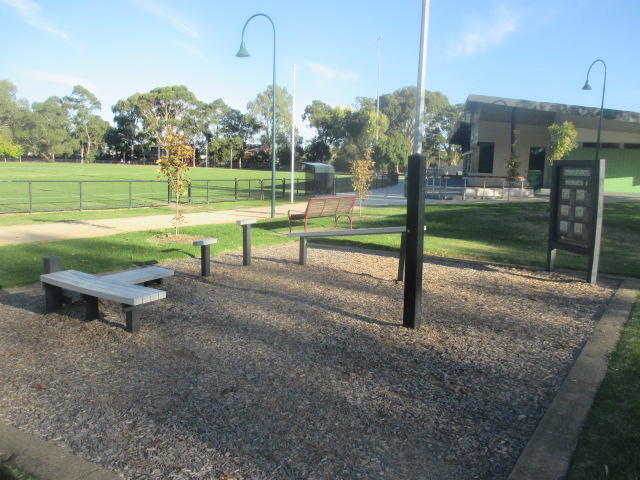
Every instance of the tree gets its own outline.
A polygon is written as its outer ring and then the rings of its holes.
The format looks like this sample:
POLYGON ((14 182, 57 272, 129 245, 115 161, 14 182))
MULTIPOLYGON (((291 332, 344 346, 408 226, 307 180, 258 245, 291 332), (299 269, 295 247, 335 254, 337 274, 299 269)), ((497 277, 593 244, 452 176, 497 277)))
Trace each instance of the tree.
POLYGON ((520 176, 519 172, 520 164, 519 158, 516 154, 516 149, 517 139, 519 132, 518 130, 513 130, 513 142, 510 149, 510 155, 508 160, 506 163, 506 179, 509 185, 513 186, 518 180, 520 176))
POLYGON ((548 157, 548 164, 553 165, 554 160, 560 160, 570 153, 577 145, 575 139, 577 136, 577 132, 573 123, 569 121, 564 121, 561 126, 555 123, 548 127, 551 138, 550 153, 548 157))
POLYGON ((411 154, 411 144, 407 142, 403 135, 397 131, 392 131, 387 135, 383 136, 375 147, 373 157, 377 166, 382 170, 392 173, 400 173, 400 169, 405 166, 409 155, 411 154))
MULTIPOLYGON (((247 111, 256 118, 264 128, 264 133, 262 139, 262 143, 271 146, 271 126, 273 122, 273 87, 271 84, 264 92, 259 94, 257 98, 247 104, 247 111)), ((289 134, 291 130, 292 117, 291 112, 293 101, 292 97, 288 92, 286 88, 282 88, 276 85, 276 117, 277 129, 276 136, 280 133, 289 134)))
POLYGON ((374 169, 374 162, 371 157, 373 152, 370 148, 366 153, 364 157, 353 161, 351 168, 353 189, 358 193, 360 217, 362 215, 362 205, 369 193, 373 177, 374 169))
POLYGON ((19 145, 13 142, 10 136, 10 132, 5 127, 0 127, 0 157, 6 157, 17 158, 23 155, 23 148, 19 145))
POLYGON ((73 128, 72 134, 79 141, 81 157, 82 161, 90 162, 92 158, 92 149, 102 144, 105 135, 110 125, 95 113, 101 109, 101 104, 97 97, 80 85, 77 85, 73 88, 72 95, 62 98, 69 112, 73 128))
POLYGON ((179 209, 181 195, 185 190, 185 184, 188 180, 187 173, 189 169, 188 162, 194 158, 194 149, 189 143, 189 139, 172 125, 166 125, 159 140, 165 154, 157 162, 160 167, 159 173, 166 178, 172 191, 174 192, 176 199, 175 203, 176 211, 174 218, 175 235, 179 234, 179 227, 185 220, 179 209))
POLYGON ((19 140, 24 144, 30 147, 29 149, 39 154, 46 160, 50 162, 55 161, 56 155, 71 155, 78 147, 78 141, 70 135, 71 124, 65 103, 58 97, 51 97, 44 101, 32 104, 32 111, 26 113, 24 123, 24 130, 21 131, 19 140))

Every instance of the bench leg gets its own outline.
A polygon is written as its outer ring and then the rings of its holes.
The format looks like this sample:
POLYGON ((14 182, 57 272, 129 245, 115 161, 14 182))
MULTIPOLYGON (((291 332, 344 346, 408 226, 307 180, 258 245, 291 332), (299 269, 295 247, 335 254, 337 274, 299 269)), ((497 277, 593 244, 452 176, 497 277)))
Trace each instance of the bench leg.
POLYGON ((305 237, 300 237, 299 258, 299 264, 305 266, 307 265, 307 238, 305 237))
POLYGON ((201 276, 206 277, 210 277, 210 245, 201 245, 201 276))
POLYGON ((97 297, 86 295, 82 295, 86 305, 85 310, 85 318, 87 321, 94 320, 99 318, 99 300, 97 297))
POLYGON ((405 281, 405 275, 406 253, 406 233, 401 233, 401 240, 399 260, 398 272, 397 281, 405 281))
POLYGON ((139 332, 140 328, 140 308, 137 306, 123 305, 123 309, 126 313, 126 329, 128 332, 135 333, 139 332))
POLYGON ((243 265, 247 266, 251 265, 251 224, 242 225, 243 229, 243 265))
POLYGON ((63 300, 64 298, 62 288, 52 285, 44 283, 45 297, 45 309, 46 313, 52 313, 61 309, 63 305, 63 300))

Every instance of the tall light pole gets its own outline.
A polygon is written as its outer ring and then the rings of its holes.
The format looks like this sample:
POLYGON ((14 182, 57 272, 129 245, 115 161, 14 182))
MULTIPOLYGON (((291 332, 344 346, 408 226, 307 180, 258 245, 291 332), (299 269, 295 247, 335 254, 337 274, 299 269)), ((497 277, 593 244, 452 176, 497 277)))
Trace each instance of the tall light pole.
POLYGON ((244 36, 245 30, 249 22, 254 18, 258 16, 263 16, 269 20, 273 28, 273 71, 272 94, 273 99, 272 104, 272 130, 271 134, 272 138, 272 165, 271 188, 271 218, 275 218, 275 182, 276 160, 276 31, 274 23, 268 15, 261 13, 253 15, 246 21, 242 31, 241 44, 240 48, 236 56, 242 58, 249 57, 250 55, 247 50, 244 41, 244 36))
POLYGON ((380 90, 381 68, 381 59, 380 48, 381 40, 384 36, 380 35, 374 40, 378 45, 378 53, 377 90, 376 115, 376 131, 375 140, 377 145, 379 135, 378 118, 379 118, 380 90))
POLYGON ((421 35, 419 59, 419 66, 416 104, 414 132, 414 138, 412 154, 420 154, 422 151, 422 133, 424 116, 425 96, 427 53, 428 31, 429 16, 430 4, 430 0, 423 0, 423 7, 421 25, 421 35))
POLYGON ((294 177, 295 155, 295 107, 296 85, 296 71, 297 65, 293 64, 293 90, 292 113, 292 121, 291 144, 291 185, 290 200, 292 204, 294 201, 294 177))
POLYGON ((591 69, 595 63, 600 62, 604 65, 604 79, 602 91, 602 96, 597 135, 596 149, 595 160, 599 160, 599 154, 601 143, 601 134, 603 113, 603 109, 605 94, 606 85, 607 67, 605 62, 600 59, 596 59, 590 66, 588 71, 586 80, 585 85, 581 88, 584 90, 590 90, 592 89, 589 83, 589 76, 591 69))

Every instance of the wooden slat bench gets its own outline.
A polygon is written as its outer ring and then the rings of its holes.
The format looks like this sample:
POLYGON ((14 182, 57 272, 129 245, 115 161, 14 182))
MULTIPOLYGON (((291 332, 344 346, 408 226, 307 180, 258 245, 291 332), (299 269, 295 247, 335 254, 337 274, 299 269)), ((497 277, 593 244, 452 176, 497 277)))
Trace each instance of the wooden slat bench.
POLYGON ((148 267, 143 269, 134 270, 103 276, 98 276, 74 270, 69 270, 43 274, 40 278, 45 290, 46 313, 50 313, 60 310, 63 305, 63 289, 80 293, 86 301, 86 308, 85 317, 87 321, 99 318, 99 298, 114 301, 121 303, 126 314, 126 330, 134 333, 140 330, 140 306, 147 303, 166 298, 166 292, 159 290, 134 284, 152 281, 172 275, 172 270, 155 267, 148 267))
POLYGON ((346 230, 316 231, 294 232, 286 235, 290 237, 300 237, 299 265, 307 265, 307 238, 329 237, 348 236, 369 235, 392 234, 402 234, 399 260, 398 275, 398 281, 404 281, 406 253, 406 226, 400 226, 398 227, 370 228, 346 230))
POLYGON ((356 196, 340 196, 338 197, 314 197, 309 200, 305 212, 298 212, 291 210, 288 211, 288 221, 290 233, 292 226, 292 221, 297 220, 303 220, 304 224, 304 230, 307 231, 308 219, 313 218, 327 217, 334 216, 336 225, 339 217, 344 216, 348 217, 350 226, 352 229, 352 215, 355 203, 356 196))

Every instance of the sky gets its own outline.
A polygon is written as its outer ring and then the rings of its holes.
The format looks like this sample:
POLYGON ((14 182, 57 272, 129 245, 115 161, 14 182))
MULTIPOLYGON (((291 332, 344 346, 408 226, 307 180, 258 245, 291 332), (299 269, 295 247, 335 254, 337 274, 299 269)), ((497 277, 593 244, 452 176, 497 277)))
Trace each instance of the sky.
MULTIPOLYGON (((274 31, 276 84, 294 93, 294 71, 296 123, 307 140, 313 134, 300 118, 306 105, 318 99, 334 107, 354 105, 358 96, 371 98, 417 84, 423 0, 82 0, 0 0, 0 42, 3 46, 0 76, 16 85, 18 97, 33 102, 70 94, 75 84, 84 86, 101 101, 103 118, 112 122, 111 106, 122 99, 163 86, 184 85, 203 102, 219 99, 245 113, 247 103, 273 83, 274 31), (236 58, 245 21, 258 12, 267 15, 253 18, 247 23, 244 39, 250 58, 236 58)), ((582 90, 591 63, 600 58, 607 64, 605 108, 640 112, 640 2, 635 0, 431 0, 429 10, 426 90, 443 92, 452 104, 463 103, 470 94, 600 107, 606 70, 600 61, 593 65, 590 76, 591 92, 582 90)))

